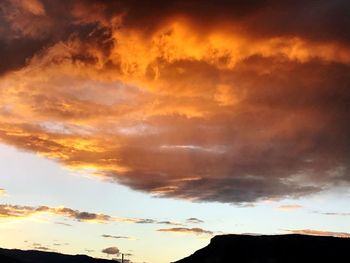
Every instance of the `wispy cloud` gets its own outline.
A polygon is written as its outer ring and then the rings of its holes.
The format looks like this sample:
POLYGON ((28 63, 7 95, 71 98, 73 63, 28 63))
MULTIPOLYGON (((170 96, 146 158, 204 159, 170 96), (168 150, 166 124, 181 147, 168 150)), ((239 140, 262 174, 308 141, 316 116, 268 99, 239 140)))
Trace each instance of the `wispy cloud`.
POLYGON ((331 216, 350 216, 350 212, 325 212, 317 211, 313 211, 313 213, 324 215, 331 216))
POLYGON ((25 206, 1 204, 0 207, 0 217, 5 218, 16 218, 16 219, 20 218, 24 218, 32 216, 39 214, 50 214, 54 215, 61 216, 83 222, 90 222, 105 223, 112 220, 112 217, 108 215, 88 212, 83 212, 69 208, 63 207, 55 207, 41 206, 35 207, 29 206, 25 206))
POLYGON ((327 231, 308 229, 303 229, 299 230, 285 230, 287 231, 294 234, 314 235, 317 236, 332 236, 337 237, 350 238, 350 233, 342 232, 337 232, 327 231))
MULTIPOLYGON (((177 223, 173 223, 170 221, 164 221, 153 219, 131 218, 127 218, 109 215, 101 213, 95 213, 83 211, 75 210, 70 208, 64 207, 56 207, 40 206, 36 207, 30 206, 24 206, 4 204, 0 204, 0 218, 7 219, 7 220, 16 219, 27 218, 36 215, 43 214, 66 217, 66 218, 75 220, 79 222, 98 223, 104 224, 112 222, 121 222, 139 224, 171 224, 177 225, 177 223)), ((55 224, 59 224, 67 226, 71 226, 70 224, 61 222, 55 222, 55 224)))
POLYGON ((195 224, 204 223, 204 221, 197 218, 190 218, 186 219, 186 222, 191 224, 195 224))
POLYGON ((114 235, 102 234, 104 235, 100 235, 105 238, 122 239, 133 239, 132 237, 124 236, 118 236, 114 235))
POLYGON ((67 243, 53 243, 53 246, 66 246, 70 244, 66 242, 67 243))
POLYGON ((118 221, 129 223, 142 224, 156 224, 173 225, 181 225, 181 223, 170 221, 159 220, 147 218, 128 218, 114 217, 115 220, 118 221))
POLYGON ((177 228, 169 228, 159 229, 156 231, 163 232, 168 232, 177 233, 186 234, 203 235, 208 235, 212 236, 214 233, 214 232, 207 230, 205 230, 201 228, 191 228, 179 227, 177 228))
POLYGON ((157 221, 158 224, 168 225, 172 225, 177 226, 184 225, 182 223, 171 221, 166 221, 168 220, 164 221, 157 221))
POLYGON ((31 249, 32 248, 36 250, 48 251, 53 250, 47 246, 45 246, 39 243, 34 243, 31 245, 31 249))

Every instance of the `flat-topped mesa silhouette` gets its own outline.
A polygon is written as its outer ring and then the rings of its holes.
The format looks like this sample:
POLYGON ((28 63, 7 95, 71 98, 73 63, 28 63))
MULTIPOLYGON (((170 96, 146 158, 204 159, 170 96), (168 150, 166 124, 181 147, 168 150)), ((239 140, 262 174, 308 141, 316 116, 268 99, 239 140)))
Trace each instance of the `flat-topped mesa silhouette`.
POLYGON ((212 238, 209 245, 197 251, 193 254, 185 258, 173 263, 266 263, 301 263, 305 262, 310 263, 350 262, 350 238, 343 238, 323 236, 315 236, 292 234, 286 235, 262 235, 258 236, 248 235, 226 235, 216 236, 212 238))
POLYGON ((54 252, 48 252, 33 250, 28 250, 8 249, 4 249, 0 248, 0 262, 3 263, 113 263, 120 263, 119 261, 113 260, 102 259, 94 258, 84 255, 70 255, 62 254, 54 252))

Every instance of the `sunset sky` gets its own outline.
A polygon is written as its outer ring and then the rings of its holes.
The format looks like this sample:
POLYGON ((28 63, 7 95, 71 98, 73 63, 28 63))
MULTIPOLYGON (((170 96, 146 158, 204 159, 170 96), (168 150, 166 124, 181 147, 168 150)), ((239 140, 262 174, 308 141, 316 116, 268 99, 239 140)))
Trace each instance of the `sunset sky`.
POLYGON ((249 0, 173 0, 169 1, 109 0, 0 0, 0 247, 45 250, 73 254, 86 254, 96 257, 119 258, 118 251, 134 263, 162 263, 181 259, 207 244, 214 235, 230 233, 278 234, 297 233, 350 237, 350 3, 346 0, 275 1, 249 0))

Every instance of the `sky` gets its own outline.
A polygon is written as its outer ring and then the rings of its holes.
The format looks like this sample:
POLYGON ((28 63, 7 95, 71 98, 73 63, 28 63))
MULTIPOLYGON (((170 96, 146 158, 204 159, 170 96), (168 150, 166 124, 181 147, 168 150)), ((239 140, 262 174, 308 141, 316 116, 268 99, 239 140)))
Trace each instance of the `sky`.
POLYGON ((153 1, 129 0, 1 0, 0 8, 0 247, 42 250, 107 258, 119 258, 122 252, 131 263, 163 263, 177 260, 208 244, 214 235, 233 233, 268 234, 284 234, 293 233, 350 237, 350 123, 350 3, 345 0, 294 1, 252 0, 153 1))

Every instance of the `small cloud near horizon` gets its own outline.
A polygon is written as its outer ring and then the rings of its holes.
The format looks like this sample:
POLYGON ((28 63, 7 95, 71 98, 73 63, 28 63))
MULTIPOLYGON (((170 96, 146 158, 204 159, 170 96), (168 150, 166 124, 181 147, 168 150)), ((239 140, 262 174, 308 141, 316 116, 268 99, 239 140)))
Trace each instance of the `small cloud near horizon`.
POLYGON ((36 243, 34 242, 31 247, 32 248, 36 250, 47 251, 51 250, 52 249, 39 243, 36 243))
POLYGON ((179 227, 177 228, 171 228, 159 229, 156 231, 163 232, 168 232, 177 233, 186 234, 203 235, 210 235, 210 236, 214 235, 214 233, 213 231, 205 230, 201 228, 191 228, 179 227))
POLYGON ((109 247, 102 250, 101 252, 106 254, 109 255, 119 255, 120 253, 119 249, 118 248, 114 246, 115 247, 109 247))
POLYGON ((333 216, 350 216, 350 212, 325 212, 317 211, 313 211, 313 213, 322 215, 333 216))
POLYGON ((188 223, 196 224, 203 223, 204 223, 204 221, 200 219, 192 217, 193 218, 189 218, 185 221, 188 223))
POLYGON ((303 229, 299 230, 284 230, 286 231, 293 234, 311 235, 316 236, 330 236, 335 237, 350 238, 350 233, 342 232, 338 232, 326 231, 310 229, 303 229))
POLYGON ((133 239, 131 237, 125 236, 117 236, 113 235, 103 234, 104 235, 100 235, 105 238, 122 239, 133 239))

